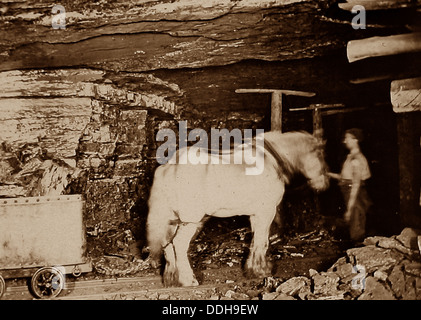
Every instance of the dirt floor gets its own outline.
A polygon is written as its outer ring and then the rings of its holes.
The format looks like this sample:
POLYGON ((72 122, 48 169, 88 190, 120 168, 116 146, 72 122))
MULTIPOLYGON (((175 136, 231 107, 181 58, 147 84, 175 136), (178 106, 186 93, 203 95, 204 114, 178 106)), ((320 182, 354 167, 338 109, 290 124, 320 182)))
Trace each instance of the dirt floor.
MULTIPOLYGON (((196 275, 202 283, 215 283, 233 280, 240 281, 247 278, 242 269, 248 255, 248 250, 252 236, 247 220, 242 218, 234 218, 232 219, 216 219, 210 224, 208 229, 203 230, 191 246, 190 255, 193 267, 196 271, 196 275), (243 226, 233 230, 228 227, 234 223, 243 226)), ((309 269, 320 271, 328 268, 340 257, 344 254, 345 250, 352 246, 350 242, 333 236, 331 232, 323 228, 308 232, 282 236, 277 232, 272 232, 270 239, 270 247, 268 251, 268 259, 272 266, 272 275, 280 280, 285 280, 292 277, 301 275, 308 276, 309 269)))

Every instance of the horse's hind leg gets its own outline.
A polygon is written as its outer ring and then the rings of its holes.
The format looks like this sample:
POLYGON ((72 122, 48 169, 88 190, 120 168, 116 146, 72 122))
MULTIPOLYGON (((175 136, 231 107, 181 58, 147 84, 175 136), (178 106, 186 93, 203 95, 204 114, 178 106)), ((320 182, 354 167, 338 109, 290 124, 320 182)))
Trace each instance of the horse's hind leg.
POLYGON ((247 260, 246 265, 247 270, 251 272, 256 276, 260 276, 264 277, 270 274, 271 270, 270 266, 267 261, 266 254, 268 249, 269 243, 268 239, 269 235, 270 227, 277 209, 275 209, 270 212, 257 216, 250 216, 250 222, 253 233, 254 233, 249 256, 247 260))
POLYGON ((167 245, 163 248, 164 256, 166 261, 163 276, 163 280, 164 286, 173 286, 178 285, 178 271, 176 265, 176 257, 174 249, 173 240, 177 232, 178 228, 178 224, 170 224, 167 231, 167 245))
POLYGON ((166 247, 164 249, 164 254, 166 262, 164 271, 163 276, 163 282, 165 287, 171 286, 178 285, 178 271, 176 265, 176 258, 174 249, 174 245, 172 243, 168 243, 166 247))
POLYGON ((181 223, 178 228, 173 240, 174 249, 176 260, 176 267, 178 274, 178 279, 179 285, 184 286, 196 286, 199 284, 194 274, 192 269, 187 255, 190 243, 193 237, 196 233, 198 229, 199 225, 198 223, 181 223))

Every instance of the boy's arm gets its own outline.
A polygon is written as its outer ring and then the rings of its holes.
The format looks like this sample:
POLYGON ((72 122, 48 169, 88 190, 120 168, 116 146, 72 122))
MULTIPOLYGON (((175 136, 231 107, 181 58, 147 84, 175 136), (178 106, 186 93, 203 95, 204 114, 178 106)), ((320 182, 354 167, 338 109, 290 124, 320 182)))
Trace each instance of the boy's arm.
POLYGON ((341 179, 341 178, 340 174, 328 172, 327 175, 332 178, 339 180, 341 179))

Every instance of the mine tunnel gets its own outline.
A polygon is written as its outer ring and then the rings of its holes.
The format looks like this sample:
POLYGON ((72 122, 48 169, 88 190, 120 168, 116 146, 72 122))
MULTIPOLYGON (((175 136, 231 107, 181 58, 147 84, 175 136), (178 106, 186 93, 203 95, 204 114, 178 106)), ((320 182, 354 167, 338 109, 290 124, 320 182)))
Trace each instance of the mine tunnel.
MULTIPOLYGON (((312 1, 162 1, 127 1, 94 3, 82 1, 64 1, 60 10, 52 11, 55 2, 7 2, 1 4, 0 34, 0 200, 81 194, 83 202, 83 232, 85 256, 93 262, 93 271, 85 277, 98 278, 160 275, 163 270, 149 266, 146 233, 148 201, 155 171, 159 165, 156 154, 161 142, 156 139, 159 129, 170 129, 178 133, 180 121, 186 121, 188 131, 199 128, 210 134, 212 129, 265 130, 306 131, 324 141, 323 155, 330 172, 339 172, 348 154, 343 142, 346 129, 360 128, 365 134, 360 146, 372 174, 366 186, 373 204, 367 214, 366 237, 394 237, 406 229, 421 230, 420 163, 420 25, 420 6, 418 1, 363 1, 367 7, 353 13, 357 0, 343 2, 322 0, 312 1), (375 46, 381 40, 384 49, 375 46)), ((331 181, 328 189, 318 193, 311 189, 302 175, 296 175, 288 185, 270 231, 268 257, 272 263, 272 277, 253 281, 255 288, 242 298, 263 297, 256 292, 295 277, 312 277, 310 270, 322 273, 357 244, 350 241, 342 220, 346 207, 338 183, 331 181)), ((189 256, 200 284, 230 284, 240 280, 252 237, 248 216, 210 218, 190 245, 189 256)), ((380 298, 421 298, 420 273, 414 294, 383 294, 380 298)), ((6 230, 13 220, 3 220, 0 230, 6 230)), ((356 294, 344 295, 350 298, 359 298, 356 294)), ((330 296, 325 291, 318 296, 330 296)))

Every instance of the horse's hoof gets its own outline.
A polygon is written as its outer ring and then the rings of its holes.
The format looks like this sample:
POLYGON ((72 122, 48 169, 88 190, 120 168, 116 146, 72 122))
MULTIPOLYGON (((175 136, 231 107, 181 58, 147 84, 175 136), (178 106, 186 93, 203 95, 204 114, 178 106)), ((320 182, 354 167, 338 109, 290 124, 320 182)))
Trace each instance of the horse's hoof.
POLYGON ((272 266, 270 263, 263 267, 259 268, 255 267, 248 268, 246 267, 244 271, 246 277, 249 278, 262 278, 267 277, 272 275, 271 268, 272 270, 272 266))
POLYGON ((192 283, 192 286, 199 286, 199 283, 195 278, 192 283))
POLYGON ((166 268, 163 275, 163 283, 165 287, 172 287, 177 286, 179 285, 178 280, 178 272, 177 272, 171 268, 166 268))
POLYGON ((183 280, 185 281, 180 280, 180 285, 184 287, 188 287, 197 286, 199 285, 199 282, 194 278, 190 280, 183 280))

